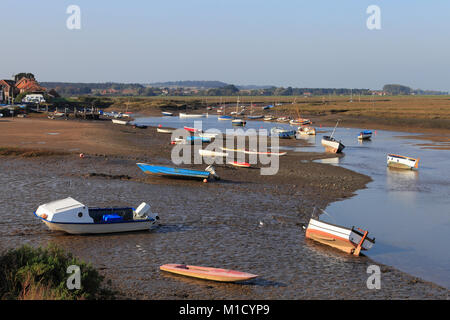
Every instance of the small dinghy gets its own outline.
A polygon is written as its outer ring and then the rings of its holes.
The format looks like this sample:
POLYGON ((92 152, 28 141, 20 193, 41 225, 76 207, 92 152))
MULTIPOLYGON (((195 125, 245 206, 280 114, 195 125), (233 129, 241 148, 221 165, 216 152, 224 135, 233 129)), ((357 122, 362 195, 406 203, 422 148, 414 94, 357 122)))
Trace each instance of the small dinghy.
POLYGON ((297 133, 301 135, 316 135, 316 131, 315 128, 308 126, 302 126, 298 128, 297 133))
POLYGON ((200 149, 198 150, 200 155, 206 157, 227 157, 228 155, 228 153, 212 151, 213 150, 200 149))
POLYGON ((277 136, 280 138, 286 138, 286 139, 294 137, 296 133, 296 131, 291 129, 284 129, 280 127, 275 127, 271 129, 271 135, 273 136, 277 136))
POLYGON ((306 229, 306 238, 308 238, 333 247, 345 252, 355 255, 359 255, 361 250, 368 250, 375 244, 375 238, 372 239, 368 237, 368 231, 353 227, 351 229, 324 222, 311 218, 306 229))
POLYGON ((149 230, 159 219, 158 215, 150 212, 150 206, 144 202, 139 206, 136 210, 130 207, 104 208, 90 208, 70 197, 69 198, 58 200, 44 204, 38 207, 34 214, 44 222, 50 230, 57 231, 63 231, 70 234, 89 234, 112 233, 149 230))
POLYGON ((206 117, 209 115, 207 114, 192 114, 180 113, 179 116, 179 118, 201 118, 206 117))
POLYGON ((247 122, 241 119, 235 119, 231 121, 232 125, 235 126, 244 126, 246 123, 247 122))
POLYGON ((387 157, 387 166, 402 169, 418 169, 419 158, 414 158, 398 155, 392 154, 388 154, 387 157))
POLYGON ((202 130, 195 128, 184 126, 184 129, 189 132, 193 133, 202 132, 202 130))
POLYGON ((173 113, 171 112, 162 112, 162 115, 165 116, 173 116, 173 113))
POLYGON ((212 177, 219 180, 219 176, 216 173, 214 167, 210 165, 204 170, 198 170, 172 167, 153 165, 148 164, 144 163, 137 163, 137 165, 144 173, 152 175, 168 177, 173 178, 196 179, 202 179, 200 180, 208 179, 212 177))
POLYGON ((176 131, 174 129, 170 129, 162 128, 158 127, 157 130, 158 133, 161 133, 170 134, 174 132, 172 131, 176 131))
POLYGON ((372 131, 366 130, 359 132, 358 139, 361 140, 367 140, 371 139, 372 135, 372 131))
POLYGON ((128 125, 130 121, 117 119, 112 119, 112 123, 117 124, 124 125, 128 125))
POLYGON ((341 142, 341 141, 336 140, 333 136, 337 127, 339 120, 338 120, 332 133, 331 136, 323 136, 321 142, 322 146, 324 146, 326 152, 335 153, 341 153, 342 151, 345 147, 341 142))
POLYGON ((218 120, 223 120, 221 121, 226 120, 233 120, 233 117, 228 115, 222 115, 218 117, 218 120))
POLYGON ((220 148, 224 151, 234 152, 238 153, 238 152, 246 154, 259 155, 264 155, 279 156, 283 156, 287 154, 287 152, 273 152, 269 151, 265 152, 252 150, 244 149, 237 149, 222 147, 220 148))
POLYGON ((258 275, 232 270, 216 268, 189 265, 175 264, 167 264, 160 266, 160 270, 181 275, 203 279, 224 282, 232 282, 249 280, 258 277, 258 275))

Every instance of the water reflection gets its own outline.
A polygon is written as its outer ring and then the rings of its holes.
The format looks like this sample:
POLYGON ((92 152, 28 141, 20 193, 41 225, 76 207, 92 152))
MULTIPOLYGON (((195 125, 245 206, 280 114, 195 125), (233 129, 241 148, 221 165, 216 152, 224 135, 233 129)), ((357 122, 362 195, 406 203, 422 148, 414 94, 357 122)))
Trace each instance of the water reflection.
POLYGON ((337 165, 338 165, 340 161, 340 157, 335 157, 333 158, 327 158, 318 160, 318 162, 326 164, 337 165))

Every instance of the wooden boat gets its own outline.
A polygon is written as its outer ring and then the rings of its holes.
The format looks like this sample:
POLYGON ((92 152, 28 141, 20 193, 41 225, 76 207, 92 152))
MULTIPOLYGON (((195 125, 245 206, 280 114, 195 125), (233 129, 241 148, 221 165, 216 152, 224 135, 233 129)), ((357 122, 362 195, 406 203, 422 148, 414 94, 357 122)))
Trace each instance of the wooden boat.
POLYGON ((169 134, 173 133, 175 131, 174 129, 170 129, 162 128, 158 127, 157 130, 158 133, 162 133, 169 134))
POLYGON ((367 140, 371 139, 372 135, 372 131, 366 130, 359 132, 358 139, 361 140, 367 140))
POLYGON ((292 129, 284 129, 280 127, 275 127, 271 128, 271 135, 273 136, 277 136, 280 138, 291 138, 295 136, 296 131, 292 129))
POLYGON ((162 115, 165 116, 173 116, 173 113, 171 112, 162 112, 162 115))
POLYGON ((179 116, 181 118, 199 118, 206 117, 209 115, 207 114, 194 114, 180 113, 179 116))
POLYGON ((334 153, 340 153, 345 147, 341 142, 333 138, 333 136, 339 121, 338 120, 331 135, 332 136, 323 136, 321 142, 321 144, 325 147, 325 151, 327 152, 334 153))
POLYGON ((212 151, 213 150, 199 149, 199 154, 206 157, 227 157, 228 155, 228 153, 212 151))
POLYGON ((302 135, 316 135, 316 131, 315 128, 307 126, 302 126, 298 128, 297 133, 301 134, 302 135))
POLYGON ((129 121, 117 119, 112 119, 111 121, 113 122, 111 123, 123 125, 128 125, 129 121))
POLYGON ((246 162, 231 161, 229 162, 228 163, 228 164, 238 167, 244 167, 249 168, 251 165, 250 164, 246 162))
POLYGON ((244 126, 246 123, 247 122, 241 119, 233 119, 231 122, 233 126, 244 126))
POLYGON ((396 168, 405 169, 418 169, 419 158, 414 158, 398 155, 392 154, 388 154, 387 157, 387 166, 396 168))
POLYGON ((249 280, 258 277, 258 275, 232 270, 216 268, 189 265, 171 264, 167 264, 160 266, 160 270, 177 274, 192 277, 208 280, 218 281, 225 282, 232 282, 249 280))
POLYGON ((152 165, 145 163, 137 163, 137 165, 143 172, 147 174, 168 177, 178 178, 199 179, 209 179, 210 177, 219 178, 216 173, 214 168, 210 165, 204 170, 198 170, 164 166, 152 165))
POLYGON ((368 237, 368 231, 353 227, 351 229, 324 222, 311 218, 306 229, 306 238, 308 238, 333 247, 348 253, 356 255, 359 255, 361 250, 368 250, 375 244, 375 238, 372 239, 368 237))
POLYGON ((286 153, 288 152, 273 152, 267 151, 269 152, 263 152, 245 149, 235 149, 223 147, 220 148, 224 151, 237 152, 238 152, 246 154, 261 155, 281 156, 288 154, 286 153))
POLYGON ((144 202, 139 206, 136 210, 130 207, 108 208, 90 208, 70 197, 69 198, 58 200, 44 204, 38 207, 34 214, 44 222, 51 231, 62 231, 72 234, 93 234, 123 232, 149 230, 159 219, 158 215, 150 212, 150 206, 144 202))

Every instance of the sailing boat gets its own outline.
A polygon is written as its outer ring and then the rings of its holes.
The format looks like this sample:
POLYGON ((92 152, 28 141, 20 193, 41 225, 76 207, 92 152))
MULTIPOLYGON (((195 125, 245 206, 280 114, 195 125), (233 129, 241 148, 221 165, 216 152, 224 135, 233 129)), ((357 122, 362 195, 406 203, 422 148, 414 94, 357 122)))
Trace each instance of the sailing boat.
POLYGON ((252 114, 246 117, 249 119, 259 119, 264 118, 264 115, 253 115, 253 104, 251 101, 251 109, 250 114, 252 114))
POLYGON ((218 120, 232 120, 233 118, 232 116, 226 115, 226 105, 221 105, 221 110, 222 108, 223 115, 220 115, 218 118, 218 120))
POLYGON ((331 135, 332 136, 323 136, 321 142, 324 147, 326 152, 335 153, 340 153, 345 147, 341 142, 333 138, 334 133, 339 122, 339 120, 338 120, 334 129, 331 135))
MULTIPOLYGON (((234 118, 232 121, 232 125, 235 126, 243 126, 247 123, 242 119, 238 118, 234 118)), ((238 107, 239 101, 239 97, 238 97, 236 105, 236 111, 235 113, 237 116, 238 112, 238 107)))

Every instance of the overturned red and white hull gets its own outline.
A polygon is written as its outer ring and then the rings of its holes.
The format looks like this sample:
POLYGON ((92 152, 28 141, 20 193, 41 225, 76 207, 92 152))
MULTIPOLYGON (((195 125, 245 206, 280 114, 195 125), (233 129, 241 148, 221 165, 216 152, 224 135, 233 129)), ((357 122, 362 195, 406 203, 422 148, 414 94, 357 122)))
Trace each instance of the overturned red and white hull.
POLYGON ((405 169, 418 169, 419 158, 414 158, 398 155, 392 154, 388 154, 387 157, 387 166, 396 168, 405 169))
POLYGON ((321 142, 324 147, 326 152, 335 153, 340 153, 346 147, 339 141, 338 141, 332 137, 328 136, 323 136, 323 137, 321 142))
POLYGON ((348 228, 324 222, 311 218, 306 231, 306 238, 308 238, 333 247, 345 252, 359 256, 360 250, 369 250, 375 244, 375 238, 372 239, 367 236, 368 232, 355 227, 348 228))

